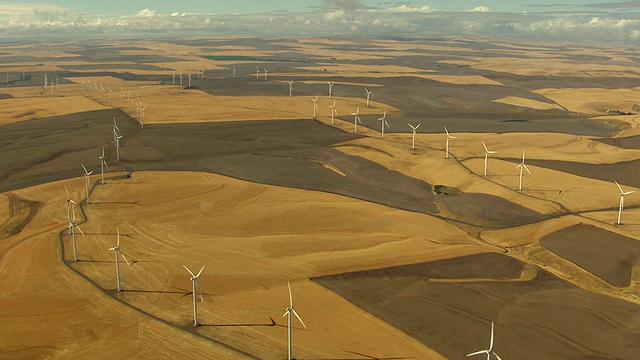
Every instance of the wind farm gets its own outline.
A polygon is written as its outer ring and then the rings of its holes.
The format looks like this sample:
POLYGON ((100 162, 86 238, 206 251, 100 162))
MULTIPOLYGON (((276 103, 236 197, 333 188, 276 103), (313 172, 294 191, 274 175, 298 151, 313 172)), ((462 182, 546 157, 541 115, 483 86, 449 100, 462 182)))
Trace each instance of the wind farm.
POLYGON ((595 46, 590 57, 579 45, 460 37, 369 38, 211 37, 159 39, 81 40, 48 44, 5 44, 5 66, 11 75, 0 91, 3 156, 0 160, 0 229, 0 286, 6 290, 0 297, 1 347, 9 358, 79 358, 354 359, 477 359, 597 358, 633 359, 638 351, 640 291, 640 198, 633 192, 639 189, 640 140, 634 49, 595 46), (538 66, 515 66, 515 60, 538 66))

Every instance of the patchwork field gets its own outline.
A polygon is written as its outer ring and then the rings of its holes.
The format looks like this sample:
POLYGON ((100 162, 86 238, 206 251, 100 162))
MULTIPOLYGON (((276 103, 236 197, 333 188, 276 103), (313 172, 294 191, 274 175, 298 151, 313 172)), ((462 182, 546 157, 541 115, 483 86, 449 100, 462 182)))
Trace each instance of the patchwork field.
MULTIPOLYGON (((634 192, 625 197, 624 224, 616 224, 619 196, 616 180, 627 191, 638 190, 638 130, 634 49, 616 49, 615 65, 603 57, 589 57, 578 45, 483 40, 483 51, 464 39, 351 40, 236 37, 111 41, 88 40, 39 45, 6 43, 0 58, 9 81, 0 85, 0 288, 0 346, 3 358, 151 358, 282 359, 287 357, 287 281, 291 284, 294 305, 307 327, 293 321, 293 352, 297 359, 454 359, 486 347, 495 322, 495 351, 504 359, 572 358, 633 359, 638 350, 640 292, 639 285, 640 198, 634 192), (194 272, 205 266, 197 288, 199 326, 193 327, 192 285, 184 264, 194 272), (115 252, 118 230, 124 259, 119 262, 123 291, 116 291, 115 252), (77 219, 68 219, 66 186, 77 219), (75 225, 78 260, 74 262, 72 229, 75 225), (518 163, 527 165, 521 191, 518 163), (445 157, 446 127, 450 157, 445 157)), ((591 51, 604 54, 605 45, 591 51)))

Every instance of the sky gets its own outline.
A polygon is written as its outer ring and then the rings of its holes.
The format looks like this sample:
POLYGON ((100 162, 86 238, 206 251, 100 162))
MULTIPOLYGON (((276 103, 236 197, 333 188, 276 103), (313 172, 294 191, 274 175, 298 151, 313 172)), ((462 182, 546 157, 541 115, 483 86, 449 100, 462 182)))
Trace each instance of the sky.
POLYGON ((609 0, 323 0, 119 0, 88 1, 68 0, 38 0, 0 1, 0 40, 9 41, 23 37, 84 37, 219 35, 250 35, 343 36, 356 35, 389 36, 412 35, 437 36, 459 35, 496 36, 530 39, 580 41, 600 41, 636 44, 640 41, 640 0, 623 1, 609 0))

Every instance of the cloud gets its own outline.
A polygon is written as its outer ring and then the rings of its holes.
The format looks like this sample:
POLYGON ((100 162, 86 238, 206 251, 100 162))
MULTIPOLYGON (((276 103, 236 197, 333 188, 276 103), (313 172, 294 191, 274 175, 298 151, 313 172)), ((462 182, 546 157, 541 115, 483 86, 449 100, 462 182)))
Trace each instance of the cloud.
POLYGON ((636 1, 631 1, 612 3, 598 3, 590 4, 584 5, 588 7, 599 8, 622 9, 640 8, 640 1, 638 0, 634 0, 636 1))
POLYGON ((416 7, 410 7, 406 5, 401 5, 401 6, 390 8, 387 10, 388 12, 403 13, 410 13, 414 12, 421 13, 426 13, 435 11, 428 6, 416 7))
POLYGON ((327 13, 323 16, 326 21, 333 22, 340 19, 344 17, 345 13, 346 13, 344 9, 340 9, 335 11, 327 13))
POLYGON ((472 12, 489 12, 490 10, 490 8, 486 6, 482 5, 484 6, 478 6, 473 9, 472 8, 472 12))
POLYGON ((146 9, 141 10, 134 15, 136 17, 154 17, 158 15, 158 13, 154 10, 148 8, 144 8, 146 9))
POLYGON ((363 9, 366 7, 365 6, 361 4, 359 0, 325 0, 325 7, 328 8, 335 8, 349 10, 358 10, 363 9))

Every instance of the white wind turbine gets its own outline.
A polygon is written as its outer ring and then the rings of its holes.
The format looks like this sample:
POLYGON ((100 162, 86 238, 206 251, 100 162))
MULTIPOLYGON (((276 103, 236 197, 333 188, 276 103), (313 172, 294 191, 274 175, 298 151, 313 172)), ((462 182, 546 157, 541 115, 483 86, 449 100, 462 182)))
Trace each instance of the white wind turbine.
POLYGON ((372 91, 370 91, 366 88, 365 87, 366 95, 366 106, 369 107, 370 93, 371 95, 372 91))
POLYGON ((117 243, 116 247, 109 248, 109 250, 114 251, 115 251, 116 277, 117 275, 117 292, 118 292, 122 291, 120 273, 119 263, 119 259, 118 255, 119 255, 124 259, 128 266, 130 264, 120 249, 120 233, 118 228, 117 230, 117 243))
POLYGON ((487 356, 486 360, 490 360, 492 353, 498 360, 502 360, 500 356, 493 350, 494 340, 494 324, 492 321, 491 331, 491 335, 489 348, 485 350, 482 350, 472 353, 465 355, 468 357, 482 354, 486 354, 487 356))
POLYGON ((331 123, 334 124, 334 115, 337 115, 338 113, 336 109, 336 101, 334 100, 333 104, 329 106, 331 109, 331 123))
POLYGON ((66 185, 64 186, 66 193, 67 197, 66 201, 67 205, 68 221, 69 224, 73 223, 72 222, 72 206, 76 204, 76 202, 70 199, 70 196, 69 191, 66 185))
POLYGON ((128 105, 129 110, 128 108, 129 113, 131 113, 131 105, 133 102, 133 100, 131 98, 131 93, 129 90, 127 99, 128 105))
POLYGON ((105 160, 105 154, 104 145, 102 148, 102 155, 99 157, 101 169, 101 182, 103 186, 105 184, 104 175, 104 169, 105 167, 108 168, 108 166, 105 160))
POLYGON ((259 80, 259 78, 260 70, 258 66, 256 69, 256 79, 259 80))
POLYGON ((523 170, 526 170, 529 175, 531 175, 531 173, 528 168, 525 164, 525 152, 523 148, 522 157, 522 162, 516 166, 520 169, 519 176, 519 186, 518 190, 522 190, 523 174, 523 170))
POLYGON ((328 82, 329 89, 328 93, 328 97, 331 98, 332 96, 332 88, 334 85, 334 83, 328 82))
POLYGON ((188 88, 191 88, 192 84, 191 82, 191 78, 192 74, 190 73, 186 76, 188 76, 188 88))
POLYGON ((293 84, 294 81, 292 80, 290 81, 288 81, 289 87, 289 95, 291 98, 292 94, 293 84))
POLYGON ((237 67, 233 66, 232 73, 232 77, 235 78, 236 78, 236 68, 237 67))
POLYGON ((290 283, 288 282, 289 297, 290 303, 289 301, 289 306, 285 310, 283 317, 287 315, 288 333, 288 359, 290 360, 294 359, 292 355, 292 314, 298 319, 306 330, 306 326, 298 314, 295 310, 293 305, 293 301, 290 283))
POLYGON ((140 108, 140 114, 141 124, 140 122, 141 128, 144 128, 144 116, 145 118, 144 112, 147 106, 146 106, 142 108, 140 108))
POLYGON ((384 138, 384 132, 385 126, 388 127, 390 127, 386 119, 387 110, 385 108, 383 116, 377 120, 381 122, 381 138, 384 138))
POLYGON ((81 80, 82 84, 82 94, 84 97, 85 93, 85 80, 81 80))
POLYGON ((113 91, 110 87, 107 87, 108 91, 108 105, 111 106, 111 95, 113 91))
POLYGON ((183 76, 182 71, 180 71, 179 78, 179 82, 180 86, 183 86, 183 76))
POLYGON ((103 96, 104 88, 101 82, 100 87, 100 102, 103 103, 103 96))
POLYGON ((127 97, 126 96, 124 93, 122 87, 121 89, 120 94, 121 106, 119 107, 123 108, 123 98, 127 97))
POLYGON ((120 139, 124 138, 122 137, 124 136, 116 134, 116 149, 117 161, 120 161, 120 150, 119 152, 120 146, 120 139))
POLYGON ((172 72, 172 85, 175 85, 175 72, 172 72))
POLYGON ((89 195, 90 195, 89 191, 90 181, 89 177, 93 172, 94 171, 89 172, 83 164, 81 164, 84 171, 85 180, 86 190, 86 196, 87 204, 90 204, 89 195))
POLYGON ((415 143, 416 133, 417 129, 421 126, 421 123, 420 123, 416 126, 411 125, 413 124, 407 123, 411 128, 412 130, 412 150, 415 150, 415 143))
POLYGON ((622 213, 624 206, 624 202, 625 196, 630 194, 634 192, 634 190, 632 191, 624 192, 620 185, 615 181, 614 181, 620 191, 620 195, 619 193, 620 198, 618 216, 616 225, 622 225, 621 218, 622 220, 622 213))
POLYGON ((72 238, 73 251, 74 257, 74 261, 78 262, 77 251, 76 234, 75 230, 77 229, 82 235, 84 238, 84 234, 80 228, 77 224, 76 220, 75 211, 73 205, 71 207, 71 214, 72 212, 71 220, 69 223, 69 233, 71 234, 72 238))
POLYGON ((317 96, 311 100, 313 100, 313 119, 316 119, 317 116, 316 115, 318 109, 317 100, 318 102, 318 98, 317 96))
POLYGON ((265 68, 264 71, 264 80, 267 80, 268 69, 265 68))
POLYGON ((47 91, 48 87, 48 81, 47 76, 48 75, 44 74, 44 90, 47 91))
POLYGON ((447 138, 446 141, 446 147, 445 145, 446 150, 445 154, 445 158, 449 158, 449 145, 450 139, 455 139, 456 137, 450 135, 446 127, 447 126, 443 126, 446 133, 447 138))
POLYGON ((117 131, 120 131, 119 127, 118 127, 116 122, 116 118, 114 115, 113 122, 113 130, 114 146, 116 146, 117 142, 117 135, 118 137, 117 131))
POLYGON ((361 120, 358 114, 359 114, 359 107, 358 105, 356 112, 351 114, 352 115, 354 115, 354 132, 357 132, 357 124, 362 122, 361 121, 361 120))
POLYGON ((485 151, 484 166, 484 176, 487 176, 488 168, 488 155, 497 153, 497 151, 489 151, 485 143, 481 140, 483 146, 485 151))
POLYGON ((197 281, 203 271, 204 267, 203 265, 197 275, 195 275, 184 265, 182 266, 188 271, 191 276, 192 285, 193 293, 193 300, 194 322, 194 327, 200 325, 198 324, 197 313, 197 300, 196 289, 198 285, 197 281))

